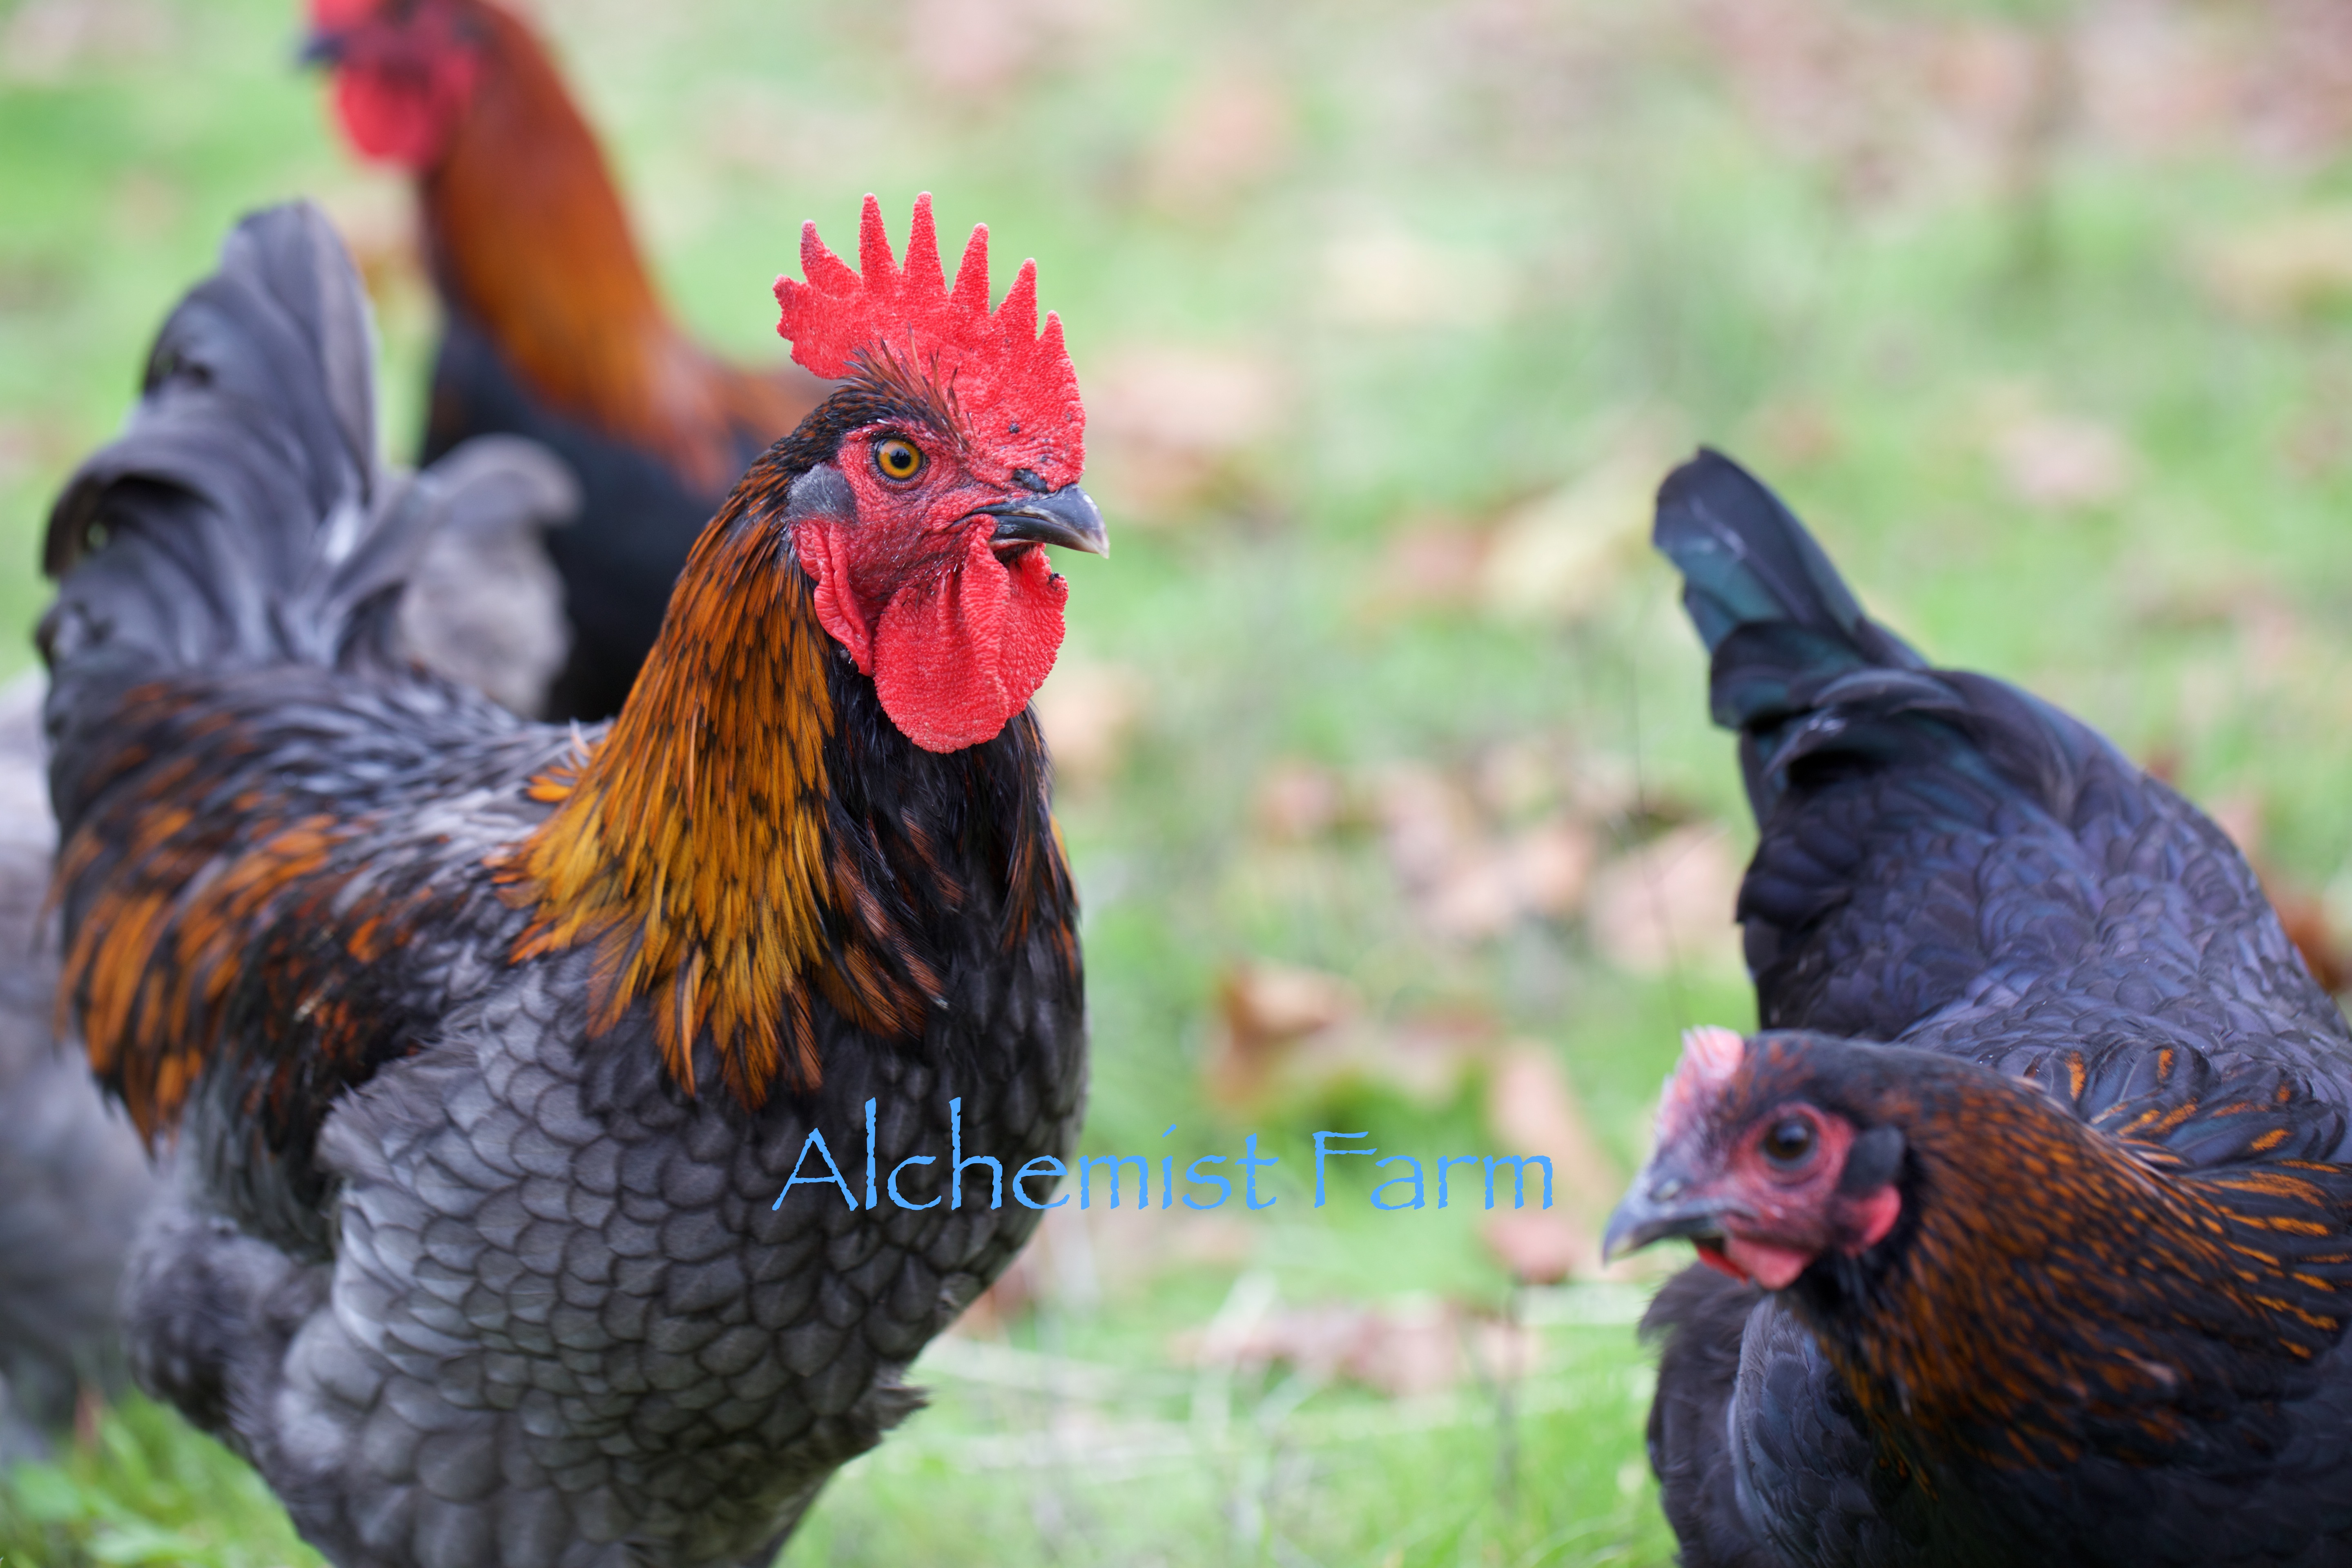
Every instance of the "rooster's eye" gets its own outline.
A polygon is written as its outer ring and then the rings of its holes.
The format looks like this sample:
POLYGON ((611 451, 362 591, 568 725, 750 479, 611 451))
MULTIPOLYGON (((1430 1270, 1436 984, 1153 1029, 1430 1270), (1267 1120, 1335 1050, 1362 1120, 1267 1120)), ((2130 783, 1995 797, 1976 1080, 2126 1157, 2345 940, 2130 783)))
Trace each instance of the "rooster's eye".
POLYGON ((876 465, 885 478, 898 481, 910 480, 920 472, 924 463, 923 453, 908 441, 893 438, 878 442, 874 448, 876 465))
POLYGON ((1792 1166, 1801 1163, 1813 1152, 1815 1142, 1814 1131, 1808 1121, 1797 1117, 1788 1117, 1774 1124, 1762 1138, 1760 1147, 1766 1157, 1776 1164, 1792 1166))

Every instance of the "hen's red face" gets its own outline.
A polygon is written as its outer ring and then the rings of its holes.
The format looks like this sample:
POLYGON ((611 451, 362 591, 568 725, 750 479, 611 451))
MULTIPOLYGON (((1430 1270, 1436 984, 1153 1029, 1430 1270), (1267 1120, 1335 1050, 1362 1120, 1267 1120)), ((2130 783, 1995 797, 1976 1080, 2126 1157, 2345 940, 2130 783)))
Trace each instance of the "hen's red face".
POLYGON ((471 102, 480 68, 478 23, 453 0, 311 0, 311 32, 303 51, 306 60, 329 66, 333 73, 336 110, 349 139, 362 155, 422 174, 437 165, 471 102))
POLYGON ((1691 1046, 1665 1096, 1656 1151, 1611 1221, 1604 1247, 1612 1256, 1674 1235, 1691 1237, 1701 1260, 1741 1280, 1784 1289, 1826 1253, 1858 1254, 1886 1237, 1901 1216, 1902 1198, 1895 1180, 1904 1142, 1896 1128, 1861 1129, 1843 1114, 1800 1098, 1750 1098, 1745 1063, 1715 1040, 1691 1046))

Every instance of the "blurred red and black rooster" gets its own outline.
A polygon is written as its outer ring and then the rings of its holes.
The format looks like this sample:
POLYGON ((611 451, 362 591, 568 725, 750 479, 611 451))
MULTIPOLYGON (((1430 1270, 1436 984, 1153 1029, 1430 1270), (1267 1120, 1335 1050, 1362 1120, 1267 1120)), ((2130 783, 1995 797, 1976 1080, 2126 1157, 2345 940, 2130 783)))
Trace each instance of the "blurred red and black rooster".
POLYGON ((982 229, 948 289, 925 197, 902 268, 869 196, 855 271, 805 232, 803 281, 776 286, 797 359, 840 388, 754 464, 696 544, 642 680, 609 727, 535 726, 393 655, 391 622, 420 508, 376 462, 368 325, 355 274, 316 212, 289 206, 249 219, 163 329, 126 434, 82 465, 52 513, 47 560, 60 586, 43 626, 65 953, 59 996, 99 1074, 149 1135, 173 1134, 169 1191, 127 1268, 126 1339, 140 1379, 253 1460, 309 1538, 345 1568, 764 1563, 830 1474, 916 1406, 902 1370, 1010 1260, 1039 1217, 1002 1191, 1028 1160, 1068 1152, 1080 1118, 1085 1052, 1074 890, 1048 815, 1049 763, 1026 703, 1056 657, 1067 590, 1042 546, 1103 549, 1102 521, 1079 484, 1084 415, 1056 318, 1038 329, 1033 267, 992 312, 982 229), (824 1182, 786 1189, 819 1131, 843 1161, 908 1172, 881 1207, 824 1182))
POLYGON ((415 175, 427 265, 444 312, 422 458, 429 463, 472 436, 505 432, 541 441, 571 466, 583 492, 578 519, 547 543, 563 580, 572 634, 570 657, 547 700, 548 716, 600 719, 617 711, 660 628, 666 598, 702 527, 751 459, 797 424, 825 393, 816 379, 790 366, 761 374, 727 365, 695 344, 672 322, 644 266, 604 156, 541 43, 520 19, 486 0, 313 0, 307 58, 332 68, 335 108, 346 134, 362 155, 396 164, 415 175))
POLYGON ((1685 604, 1711 653, 1713 714, 1734 730, 1761 840, 1738 901, 1764 1032, 1693 1031, 1660 1110, 1656 1151, 1610 1226, 1613 1250, 1686 1235, 1706 1262, 1668 1284, 1649 1316, 1665 1343, 1649 1437, 1665 1505, 1690 1568, 2051 1564, 2309 1567, 2352 1563, 2352 1036, 2282 931, 2244 859, 2210 821, 2084 726, 2001 681, 1933 667, 1864 614, 1817 544, 1769 490, 1724 458, 1706 452, 1665 481, 1655 540, 1685 574, 1685 604))

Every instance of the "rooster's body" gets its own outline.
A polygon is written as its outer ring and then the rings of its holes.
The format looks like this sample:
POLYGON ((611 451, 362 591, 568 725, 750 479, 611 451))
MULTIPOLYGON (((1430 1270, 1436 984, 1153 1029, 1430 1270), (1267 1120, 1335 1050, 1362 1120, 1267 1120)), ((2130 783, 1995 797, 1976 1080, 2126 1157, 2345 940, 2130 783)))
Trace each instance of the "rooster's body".
POLYGON ((578 477, 583 501, 576 524, 550 539, 573 630, 570 658, 547 697, 551 716, 597 719, 616 712, 660 628, 667 595, 698 534, 750 462, 816 405, 824 387, 794 367, 756 374, 724 363, 697 346, 671 321, 644 266, 604 157, 542 44, 520 19, 486 0, 435 0, 393 6, 368 0, 314 0, 313 56, 334 64, 344 129, 363 153, 398 163, 415 176, 425 258, 445 315, 426 420, 425 462, 483 433, 523 435, 556 451, 578 477))
POLYGON ((1653 1459, 1689 1568, 2046 1563, 2298 1565, 2352 1563, 2352 1370, 2341 1332, 2352 1311, 2352 1037, 2280 930, 2245 862, 2214 825, 2081 724, 1998 680, 1933 668, 1863 615, 1814 542, 1766 489, 1726 459, 1705 453, 1661 491, 1657 542, 1685 574, 1685 601, 1712 653, 1714 715, 1734 729, 1762 838, 1738 902, 1764 1035, 1698 1031, 1661 1110, 1659 1152, 1612 1228, 1616 1245, 1690 1234, 1720 1272, 1693 1269, 1666 1288, 1651 1317, 1667 1337, 1651 1429, 1653 1459))
MULTIPOLYGON (((342 1565, 710 1564, 764 1561, 829 1474, 914 1406, 900 1371, 1010 1259, 1038 1215, 991 1182, 1074 1142, 1085 1071, 1072 889, 1047 817, 1047 765, 1020 687, 950 750, 908 741, 884 633, 861 662, 827 632, 877 579, 795 559, 855 504, 836 470, 855 451, 936 442, 901 401, 846 391, 759 462, 702 541, 636 700, 604 731, 540 728, 383 655, 390 603, 415 547, 416 499, 394 492, 374 461, 364 309, 347 263, 314 213, 289 207, 249 220, 163 330, 130 430, 77 474, 51 523, 59 598, 46 624, 68 1002, 100 1075, 148 1131, 177 1128, 172 1191, 130 1267, 128 1335, 142 1381, 252 1458, 307 1535, 342 1565), (923 1155, 890 1195, 869 1208, 857 1166, 923 1155), (814 1133, 848 1179, 827 1181, 814 1133)), ((1032 512, 1007 501, 957 526, 1010 541, 1032 512)), ((976 555, 944 578, 950 596, 987 575, 976 555)))

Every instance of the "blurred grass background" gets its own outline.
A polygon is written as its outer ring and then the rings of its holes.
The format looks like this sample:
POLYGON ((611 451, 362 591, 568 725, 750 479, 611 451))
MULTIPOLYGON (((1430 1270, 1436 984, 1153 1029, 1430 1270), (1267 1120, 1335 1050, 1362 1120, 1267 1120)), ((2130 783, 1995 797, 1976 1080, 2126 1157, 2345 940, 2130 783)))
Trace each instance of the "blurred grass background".
MULTIPOLYGON (((1702 659, 1644 540, 1648 491, 1694 441, 1727 446, 1784 489, 1878 613, 1940 659, 2014 679, 2089 719, 2218 812, 2323 944, 2352 909, 2352 16, 2325 0, 913 0, 832 7, 574 0, 538 10, 614 158, 670 300, 705 341, 746 359, 780 357, 767 289, 812 216, 842 245, 869 189, 897 224, 918 189, 935 192, 944 233, 986 218, 1006 258, 1034 253, 1080 369, 1116 561, 1075 564, 1068 647, 1041 700, 1063 766, 1062 816, 1084 891, 1096 1054, 1091 1152, 1278 1154, 1268 1211, 1060 1213, 1014 1275, 919 1367, 935 1405, 837 1481, 786 1557, 798 1563, 1662 1564, 1672 1559, 1640 1444, 1650 1373, 1631 1330, 1652 1276, 1600 1277, 1591 1234, 1642 1148, 1649 1100, 1686 1024, 1753 1021, 1727 911, 1750 839, 1727 742, 1705 723, 1702 659), (1306 1145, 1315 1129, 1368 1130, 1385 1153, 1548 1152, 1561 1172, 1559 1207, 1499 1226, 1477 1204, 1380 1215, 1351 1165, 1314 1209, 1306 1145)), ((432 320, 398 180, 355 167, 332 139, 288 0, 0 0, 0 649, 13 667, 44 595, 32 564, 48 497, 127 406, 146 339, 243 209, 301 193, 326 202, 363 260, 383 316, 393 447, 413 449, 432 320)), ((75 1448, 0 1481, 0 1558, 26 1563, 311 1562, 251 1474, 163 1412, 138 1403, 92 1417, 75 1448)))

